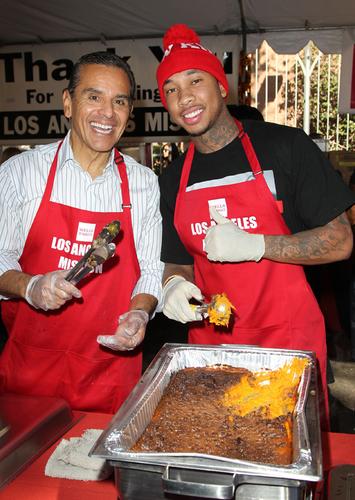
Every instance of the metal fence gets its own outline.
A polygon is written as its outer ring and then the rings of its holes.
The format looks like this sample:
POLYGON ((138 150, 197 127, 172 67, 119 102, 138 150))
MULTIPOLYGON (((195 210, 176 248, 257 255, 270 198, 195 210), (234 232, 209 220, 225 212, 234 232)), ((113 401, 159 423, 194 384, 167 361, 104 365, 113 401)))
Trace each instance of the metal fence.
POLYGON ((258 108, 263 114, 266 121, 302 128, 309 134, 318 135, 327 141, 329 150, 346 151, 351 151, 355 149, 355 116, 347 114, 337 114, 338 107, 341 55, 337 54, 324 55, 311 41, 302 51, 295 55, 281 55, 274 52, 267 42, 263 43, 251 56, 251 83, 252 105, 258 108))

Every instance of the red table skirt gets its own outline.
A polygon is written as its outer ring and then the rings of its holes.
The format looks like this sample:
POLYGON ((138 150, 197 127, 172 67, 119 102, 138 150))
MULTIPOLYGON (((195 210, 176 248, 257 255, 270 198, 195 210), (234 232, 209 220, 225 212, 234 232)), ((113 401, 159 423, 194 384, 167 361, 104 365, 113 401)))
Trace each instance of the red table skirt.
MULTIPOLYGON (((70 430, 0 492, 0 500, 95 500, 99 499, 112 500, 117 500, 117 493, 113 478, 101 482, 72 480, 46 477, 43 472, 48 459, 62 438, 78 437, 88 428, 105 429, 113 416, 106 414, 75 412, 76 416, 82 417, 70 430)), ((355 434, 323 433, 322 438, 324 471, 326 476, 330 469, 336 465, 349 464, 355 465, 355 434)))
POLYGON ((100 499, 111 500, 117 500, 117 492, 113 478, 103 481, 82 481, 48 477, 44 475, 45 466, 50 456, 61 440, 63 438, 80 437, 85 430, 93 428, 98 429, 103 429, 107 427, 113 415, 106 414, 74 412, 75 417, 81 417, 75 425, 44 453, 0 492, 0 500, 96 500, 100 499))

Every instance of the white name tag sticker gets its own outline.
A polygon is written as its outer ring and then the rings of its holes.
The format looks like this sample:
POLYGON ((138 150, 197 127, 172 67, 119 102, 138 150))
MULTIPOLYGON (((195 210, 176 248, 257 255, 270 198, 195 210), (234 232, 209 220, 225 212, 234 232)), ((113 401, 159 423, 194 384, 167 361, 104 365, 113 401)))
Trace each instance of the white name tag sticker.
POLYGON ((93 241, 96 224, 89 223, 79 222, 78 227, 76 238, 76 241, 88 242, 92 242, 93 241))
POLYGON ((227 206, 225 198, 220 198, 218 199, 208 200, 209 208, 214 207, 222 216, 227 217, 228 217, 228 213, 227 206))

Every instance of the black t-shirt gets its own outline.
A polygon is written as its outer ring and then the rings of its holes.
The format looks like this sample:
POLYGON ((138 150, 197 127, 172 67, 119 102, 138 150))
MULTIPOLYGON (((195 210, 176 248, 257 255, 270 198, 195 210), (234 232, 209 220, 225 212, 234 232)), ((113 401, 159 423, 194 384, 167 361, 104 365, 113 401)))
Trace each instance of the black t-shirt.
MULTIPOLYGON (((242 123, 250 139, 266 177, 273 179, 275 186, 268 182, 270 188, 277 200, 282 200, 284 220, 292 233, 325 225, 355 203, 355 196, 347 186, 318 147, 302 130, 265 122, 247 120, 242 123)), ((192 264, 193 260, 182 243, 174 226, 174 210, 185 154, 170 164, 159 178, 161 193, 161 210, 163 221, 162 261, 179 264, 192 264)), ((214 153, 202 154, 196 151, 194 157, 189 179, 188 186, 201 182, 218 179, 251 171, 240 140, 237 138, 222 149, 214 153)))

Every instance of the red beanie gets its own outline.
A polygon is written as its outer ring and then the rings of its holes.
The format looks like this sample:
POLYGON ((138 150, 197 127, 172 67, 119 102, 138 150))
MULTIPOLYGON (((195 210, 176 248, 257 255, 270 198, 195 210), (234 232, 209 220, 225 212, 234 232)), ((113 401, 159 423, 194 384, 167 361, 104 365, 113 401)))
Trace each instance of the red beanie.
POLYGON ((167 107, 163 90, 163 86, 167 79, 175 73, 190 69, 195 69, 202 70, 211 74, 220 82, 228 95, 228 82, 222 65, 218 58, 209 50, 200 45, 200 38, 194 31, 183 24, 175 24, 168 29, 164 35, 163 42, 164 55, 162 60, 157 69, 156 75, 161 101, 165 108, 167 107))

